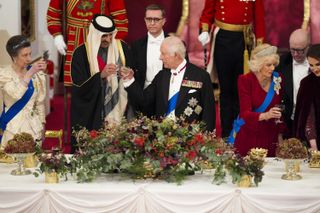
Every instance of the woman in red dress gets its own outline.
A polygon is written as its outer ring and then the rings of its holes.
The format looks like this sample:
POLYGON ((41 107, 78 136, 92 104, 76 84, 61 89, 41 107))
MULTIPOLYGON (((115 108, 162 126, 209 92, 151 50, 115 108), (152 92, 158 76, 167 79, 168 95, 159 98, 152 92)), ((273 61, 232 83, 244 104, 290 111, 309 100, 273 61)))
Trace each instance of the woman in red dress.
POLYGON ((268 44, 263 44, 258 46, 253 50, 249 64, 251 72, 240 76, 238 80, 238 89, 240 105, 240 112, 239 117, 242 121, 243 124, 238 132, 235 136, 234 146, 241 155, 246 155, 249 150, 256 147, 268 149, 268 156, 274 156, 276 145, 282 137, 281 133, 284 128, 284 123, 279 123, 281 116, 281 109, 275 105, 280 104, 282 96, 281 81, 281 77, 278 73, 274 71, 279 62, 279 57, 277 53, 277 48, 268 44))

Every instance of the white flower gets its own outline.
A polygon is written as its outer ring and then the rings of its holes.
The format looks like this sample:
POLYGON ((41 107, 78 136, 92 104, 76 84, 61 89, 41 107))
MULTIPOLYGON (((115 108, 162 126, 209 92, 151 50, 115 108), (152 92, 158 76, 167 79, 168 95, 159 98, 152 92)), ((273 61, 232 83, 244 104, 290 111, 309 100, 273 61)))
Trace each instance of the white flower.
POLYGON ((201 113, 202 109, 202 107, 198 105, 197 105, 194 111, 195 111, 195 113, 199 115, 201 113))
POLYGON ((191 116, 192 112, 193 114, 193 109, 188 106, 184 111, 184 114, 188 116, 191 116))
POLYGON ((279 91, 281 88, 281 84, 279 84, 283 81, 282 80, 280 76, 279 77, 275 77, 274 75, 273 79, 274 85, 274 90, 277 94, 278 95, 279 95, 279 91))
POLYGON ((189 101, 188 104, 189 106, 194 107, 198 104, 198 102, 196 98, 192 97, 189 101))

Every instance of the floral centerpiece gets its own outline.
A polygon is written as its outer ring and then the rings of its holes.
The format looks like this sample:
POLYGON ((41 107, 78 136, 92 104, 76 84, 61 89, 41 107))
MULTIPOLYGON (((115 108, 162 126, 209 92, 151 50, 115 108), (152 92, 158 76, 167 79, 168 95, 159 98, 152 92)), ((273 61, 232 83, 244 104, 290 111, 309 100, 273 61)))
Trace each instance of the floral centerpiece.
POLYGON ((282 142, 278 143, 278 145, 276 151, 276 155, 278 158, 287 159, 304 159, 308 157, 308 152, 306 147, 299 139, 295 138, 291 138, 289 139, 283 140, 282 142))
POLYGON ((98 131, 89 131, 83 128, 73 132, 78 143, 79 150, 71 160, 71 167, 76 174, 79 182, 87 182, 93 180, 102 173, 119 173, 127 177, 135 179, 146 178, 156 178, 180 184, 188 175, 193 174, 197 171, 202 171, 209 168, 215 168, 213 183, 222 184, 228 171, 231 176, 234 183, 239 182, 243 175, 248 175, 253 178, 256 185, 262 180, 263 173, 262 169, 267 150, 259 149, 254 149, 244 158, 236 154, 233 147, 222 140, 216 138, 215 133, 205 132, 203 123, 187 123, 182 117, 174 121, 169 119, 150 119, 146 117, 140 117, 130 122, 123 120, 121 124, 117 126, 108 126, 98 131))
POLYGON ((232 150, 230 150, 223 152, 217 162, 217 167, 214 176, 213 182, 220 184, 225 181, 226 173, 228 172, 232 178, 232 183, 237 183, 239 186, 244 177, 249 177, 248 182, 250 183, 246 186, 251 186, 251 178, 253 177, 256 187, 262 180, 264 173, 262 169, 264 165, 264 159, 266 155, 267 151, 263 149, 254 148, 250 150, 247 156, 243 157, 232 150))
POLYGON ((308 156, 308 152, 306 147, 299 139, 295 138, 291 138, 280 142, 277 147, 276 152, 276 156, 283 159, 285 164, 285 168, 286 174, 282 175, 281 179, 288 180, 298 180, 302 178, 303 177, 296 173, 300 173, 300 166, 301 160, 307 158, 308 156))
POLYGON ((15 134, 13 138, 9 140, 4 150, 6 154, 7 153, 9 154, 18 153, 31 153, 35 152, 36 148, 36 144, 31 134, 23 132, 19 134, 15 134))
POLYGON ((90 181, 96 178, 96 176, 102 173, 109 173, 118 172, 126 175, 132 178, 156 178, 163 179, 167 181, 180 183, 187 175, 192 174, 196 171, 201 169, 198 162, 207 158, 205 155, 205 147, 213 142, 214 137, 203 131, 205 127, 200 123, 188 123, 181 119, 172 120, 168 119, 150 119, 146 117, 141 117, 129 122, 123 121, 119 126, 106 126, 104 130, 90 132, 85 129, 75 132, 75 136, 79 144, 79 152, 74 156, 73 167, 77 169, 77 177, 80 182, 90 181))
POLYGON ((31 174, 31 170, 26 170, 23 164, 25 163, 23 163, 27 157, 33 156, 36 150, 36 144, 31 134, 23 132, 19 134, 15 134, 13 138, 9 140, 7 144, 4 149, 4 151, 7 155, 11 157, 17 161, 17 167, 16 169, 11 171, 12 176, 13 175, 26 175, 31 174))
POLYGON ((43 173, 47 174, 50 173, 55 173, 62 176, 64 175, 67 180, 67 177, 66 175, 69 171, 67 160, 64 154, 57 148, 53 148, 50 152, 43 152, 39 154, 38 155, 39 160, 40 164, 39 168, 33 173, 36 177, 43 173))

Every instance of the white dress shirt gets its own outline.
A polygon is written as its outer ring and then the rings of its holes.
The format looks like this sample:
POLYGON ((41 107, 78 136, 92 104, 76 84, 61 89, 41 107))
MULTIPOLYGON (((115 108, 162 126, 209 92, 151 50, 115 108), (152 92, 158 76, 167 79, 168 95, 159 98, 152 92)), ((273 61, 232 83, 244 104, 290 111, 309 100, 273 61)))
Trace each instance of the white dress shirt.
POLYGON ((160 59, 160 48, 161 44, 164 39, 164 32, 162 31, 160 35, 157 38, 153 37, 148 31, 148 35, 147 54, 147 58, 146 77, 144 87, 145 88, 150 85, 152 81, 157 74, 163 67, 163 63, 160 59))
MULTIPOLYGON (((171 69, 171 75, 169 87, 169 91, 168 100, 178 92, 180 91, 181 86, 184 75, 186 68, 186 60, 184 59, 182 63, 175 69, 171 69)), ((167 116, 170 118, 174 119, 175 117, 175 110, 174 110, 167 116)))
POLYGON ((293 100, 294 106, 293 104, 293 109, 291 117, 292 121, 294 118, 295 108, 296 104, 298 91, 300 86, 300 82, 303 78, 307 76, 309 71, 309 64, 306 58, 303 63, 300 63, 296 62, 293 58, 293 64, 292 68, 293 78, 293 100))

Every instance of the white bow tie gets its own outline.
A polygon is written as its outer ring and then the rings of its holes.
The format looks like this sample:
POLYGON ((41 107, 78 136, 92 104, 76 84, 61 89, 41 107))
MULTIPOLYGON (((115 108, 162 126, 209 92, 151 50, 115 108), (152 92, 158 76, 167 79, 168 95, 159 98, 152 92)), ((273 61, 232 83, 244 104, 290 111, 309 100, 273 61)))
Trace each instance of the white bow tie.
POLYGON ((162 41, 162 39, 160 38, 155 38, 149 37, 148 39, 148 43, 153 44, 159 44, 160 45, 162 41))

